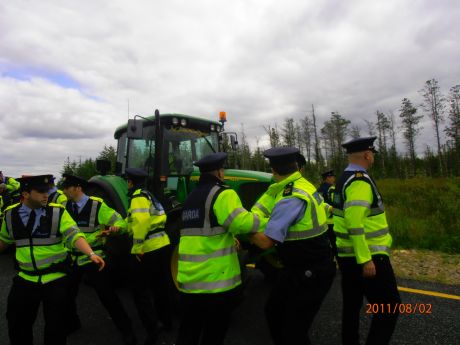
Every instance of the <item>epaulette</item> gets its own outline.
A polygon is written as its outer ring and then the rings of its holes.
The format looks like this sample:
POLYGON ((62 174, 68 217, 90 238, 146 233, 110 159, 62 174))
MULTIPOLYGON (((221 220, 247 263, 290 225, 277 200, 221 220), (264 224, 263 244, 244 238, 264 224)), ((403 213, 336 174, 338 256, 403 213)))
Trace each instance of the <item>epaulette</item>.
POLYGON ((289 183, 284 187, 283 196, 284 197, 292 195, 293 190, 293 186, 294 184, 295 183, 291 182, 289 183))
POLYGON ((65 208, 62 204, 54 203, 50 203, 46 206, 54 207, 63 208, 65 208))
POLYGON ((102 198, 93 196, 90 196, 90 199, 97 201, 101 203, 102 203, 104 202, 102 198))
POLYGON ((362 171, 355 171, 355 176, 356 178, 360 178, 364 177, 364 175, 362 171))

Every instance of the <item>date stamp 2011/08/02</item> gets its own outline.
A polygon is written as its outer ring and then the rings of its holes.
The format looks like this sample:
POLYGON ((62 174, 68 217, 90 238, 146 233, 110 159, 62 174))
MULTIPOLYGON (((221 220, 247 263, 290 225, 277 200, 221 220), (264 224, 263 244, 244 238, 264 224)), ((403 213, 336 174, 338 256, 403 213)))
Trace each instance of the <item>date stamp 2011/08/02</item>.
POLYGON ((396 313, 403 314, 432 314, 432 303, 398 303, 394 304, 374 303, 367 303, 366 306, 366 314, 398 314, 396 313))

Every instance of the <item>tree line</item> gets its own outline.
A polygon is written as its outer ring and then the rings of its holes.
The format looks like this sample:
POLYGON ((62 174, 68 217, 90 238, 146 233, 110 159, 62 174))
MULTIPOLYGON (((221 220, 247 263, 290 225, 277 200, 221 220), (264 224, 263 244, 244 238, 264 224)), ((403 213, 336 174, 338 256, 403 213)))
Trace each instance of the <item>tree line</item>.
MULTIPOLYGON (((460 176, 460 85, 453 86, 446 95, 442 93, 438 81, 430 78, 419 92, 422 98, 422 104, 416 105, 408 98, 403 98, 397 114, 391 111, 385 113, 379 110, 365 121, 365 132, 337 111, 331 113, 328 119, 321 126, 318 122, 313 104, 310 112, 301 118, 287 117, 279 127, 278 124, 262 126, 269 140, 269 147, 261 147, 257 137, 255 147, 251 147, 247 139, 245 129, 242 123, 239 138, 239 148, 233 152, 226 137, 223 143, 224 150, 229 152, 228 167, 233 168, 270 172, 270 169, 263 155, 264 150, 271 147, 292 146, 300 149, 307 161, 306 170, 307 176, 316 182, 322 172, 331 168, 339 173, 347 165, 345 152, 340 145, 349 139, 364 136, 377 136, 376 145, 379 152, 373 170, 373 175, 377 178, 409 178, 418 176, 435 177, 460 176), (436 141, 434 149, 428 145, 420 156, 416 152, 416 143, 421 133, 421 121, 426 116, 431 120, 436 141), (397 150, 397 135, 401 133, 405 146, 405 151, 397 150)), ((63 167, 61 173, 71 173, 87 179, 97 174, 96 160, 90 158, 83 161, 72 161, 68 158, 63 167)), ((111 173, 115 173, 116 151, 113 146, 105 146, 96 159, 109 159, 112 163, 111 173)))
MULTIPOLYGON (((460 85, 451 87, 447 96, 443 94, 436 79, 427 80, 419 92, 423 100, 420 105, 416 105, 408 98, 403 98, 398 113, 376 110, 375 114, 365 121, 366 133, 361 133, 360 127, 349 120, 337 111, 332 113, 322 126, 318 125, 317 117, 313 105, 310 112, 302 118, 287 117, 280 127, 276 124, 262 127, 269 138, 269 147, 292 146, 300 149, 307 161, 306 171, 309 176, 316 177, 325 169, 343 170, 347 163, 345 154, 341 144, 352 138, 363 136, 377 136, 376 145, 379 152, 372 174, 378 178, 409 178, 417 176, 439 177, 448 176, 460 176, 460 85), (433 127, 436 143, 434 148, 427 146, 421 156, 416 154, 416 144, 421 132, 421 122, 425 115, 430 118, 433 127), (397 137, 400 132, 404 140, 405 151, 397 150, 397 137), (445 140, 442 139, 442 131, 445 135, 445 140)), ((244 127, 242 124, 239 149, 230 158, 230 166, 242 169, 268 171, 269 167, 265 161, 258 140, 255 148, 251 148, 246 138, 244 127)))

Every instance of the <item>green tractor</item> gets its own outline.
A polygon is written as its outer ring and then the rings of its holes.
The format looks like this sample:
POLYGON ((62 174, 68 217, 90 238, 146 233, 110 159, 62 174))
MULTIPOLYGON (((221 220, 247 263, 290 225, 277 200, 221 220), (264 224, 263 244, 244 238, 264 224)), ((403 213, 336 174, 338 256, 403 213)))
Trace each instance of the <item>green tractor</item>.
MULTIPOLYGON (((224 132, 224 125, 226 118, 225 113, 220 113, 220 122, 179 114, 160 114, 157 109, 154 116, 141 117, 137 115, 126 124, 117 128, 114 135, 118 142, 117 149, 117 175, 106 175, 103 170, 109 170, 110 166, 109 162, 99 162, 98 169, 102 174, 92 177, 89 182, 91 187, 89 193, 103 197, 107 203, 125 217, 128 209, 127 185, 122 176, 126 168, 143 168, 148 174, 147 187, 160 201, 164 207, 168 217, 166 230, 174 246, 178 243, 181 224, 181 211, 183 202, 187 196, 195 187, 199 178, 199 171, 192 163, 208 154, 223 150, 224 142, 230 141, 229 147, 234 151, 237 146, 237 138, 236 133, 224 132)), ((268 187, 272 182, 272 175, 264 172, 230 169, 225 170, 225 182, 238 193, 245 208, 250 209, 257 199, 268 187)), ((112 238, 107 245, 109 252, 126 251, 126 242, 112 238)))

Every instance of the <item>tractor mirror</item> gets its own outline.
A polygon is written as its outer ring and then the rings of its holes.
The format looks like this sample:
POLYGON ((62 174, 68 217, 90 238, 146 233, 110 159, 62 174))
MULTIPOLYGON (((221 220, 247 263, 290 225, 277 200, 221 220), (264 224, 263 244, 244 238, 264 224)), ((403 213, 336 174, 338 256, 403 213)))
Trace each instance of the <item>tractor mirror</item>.
POLYGON ((137 121, 134 119, 130 119, 129 121, 128 119, 127 132, 127 138, 130 139, 142 139, 143 135, 143 125, 141 121, 137 121))
POLYGON ((237 151, 238 149, 238 141, 236 135, 230 135, 230 140, 231 146, 234 151, 237 151))

